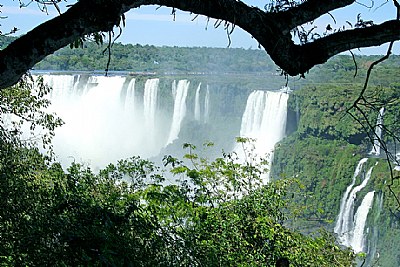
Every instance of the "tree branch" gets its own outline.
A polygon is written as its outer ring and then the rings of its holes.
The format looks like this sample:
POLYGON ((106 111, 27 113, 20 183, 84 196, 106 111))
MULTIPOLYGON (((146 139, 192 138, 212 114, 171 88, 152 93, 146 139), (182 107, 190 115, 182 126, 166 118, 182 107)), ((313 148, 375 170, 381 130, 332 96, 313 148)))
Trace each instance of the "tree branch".
POLYGON ((285 53, 288 53, 287 58, 291 60, 291 62, 287 61, 276 63, 291 76, 305 73, 315 65, 324 63, 333 56, 342 52, 357 48, 376 46, 395 41, 400 39, 400 21, 396 20, 391 20, 378 25, 374 25, 366 28, 360 28, 338 32, 302 45, 289 45, 285 53))
POLYGON ((286 11, 282 12, 279 16, 281 20, 286 22, 289 29, 292 29, 296 27, 304 24, 308 22, 312 21, 325 14, 336 9, 344 7, 349 5, 355 2, 355 0, 308 0, 301 4, 286 11))
POLYGON ((378 45, 400 39, 400 25, 398 21, 389 21, 379 25, 340 32, 333 34, 303 45, 297 45, 293 42, 290 30, 298 24, 311 20, 331 10, 351 4, 354 0, 309 0, 297 6, 285 11, 268 13, 258 8, 249 6, 240 1, 234 0, 188 0, 184 1, 170 0, 80 0, 63 14, 40 25, 30 32, 16 40, 0 52, 0 89, 8 87, 17 82, 20 77, 46 56, 86 35, 102 31, 111 31, 113 27, 119 25, 121 16, 130 9, 139 7, 143 5, 160 5, 179 9, 229 22, 240 27, 249 33, 261 44, 272 59, 283 71, 292 76, 305 73, 315 65, 325 62, 334 55, 354 48, 378 45))
POLYGON ((16 83, 22 75, 45 57, 66 46, 79 38, 91 33, 102 31, 109 31, 120 22, 121 6, 112 5, 115 1, 100 0, 102 1, 81 0, 70 8, 67 12, 38 26, 31 31, 17 39, 4 49, 0 51, 0 89, 8 87, 16 83))

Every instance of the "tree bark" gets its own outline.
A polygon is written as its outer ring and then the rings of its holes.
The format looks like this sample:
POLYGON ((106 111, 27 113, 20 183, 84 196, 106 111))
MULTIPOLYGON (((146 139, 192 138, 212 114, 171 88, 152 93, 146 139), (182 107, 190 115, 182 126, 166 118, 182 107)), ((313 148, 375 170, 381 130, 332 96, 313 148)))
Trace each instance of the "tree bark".
POLYGON ((302 45, 295 43, 290 32, 295 27, 315 19, 332 10, 352 4, 355 0, 308 0, 297 6, 284 11, 269 13, 258 8, 249 6, 240 1, 234 0, 95 0, 80 0, 61 15, 38 26, 34 29, 16 40, 0 52, 0 89, 8 87, 16 83, 23 74, 48 55, 84 36, 93 33, 110 31, 120 23, 121 15, 133 8, 137 8, 144 5, 158 5, 175 8, 230 22, 240 27, 252 35, 264 48, 278 66, 286 73, 293 76, 305 73, 314 66, 325 62, 334 55, 354 48, 374 46, 400 39, 400 22, 396 20, 388 21, 379 25, 338 32, 332 34, 302 45))

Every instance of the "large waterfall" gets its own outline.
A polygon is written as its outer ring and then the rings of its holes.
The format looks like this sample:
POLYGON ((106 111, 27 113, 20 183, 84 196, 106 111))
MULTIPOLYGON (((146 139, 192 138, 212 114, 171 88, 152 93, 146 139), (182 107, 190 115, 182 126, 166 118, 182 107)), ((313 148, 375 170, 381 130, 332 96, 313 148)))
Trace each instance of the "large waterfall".
POLYGON ((348 247, 352 247, 355 252, 361 252, 364 248, 364 230, 366 221, 374 196, 373 192, 368 192, 355 213, 354 212, 354 207, 357 195, 367 185, 372 173, 373 167, 369 169, 361 183, 357 186, 353 187, 358 176, 362 173, 363 167, 368 160, 364 157, 358 164, 354 173, 351 184, 347 188, 342 198, 340 209, 337 221, 335 226, 334 231, 338 235, 340 243, 348 247))
MULTIPOLYGON (((174 136, 177 136, 184 113, 180 104, 175 116, 179 119, 173 119, 171 113, 159 110, 159 79, 147 79, 143 88, 136 88, 138 82, 133 78, 120 76, 64 75, 43 75, 44 81, 53 88, 49 97, 53 103, 50 110, 55 112, 65 121, 65 125, 56 130, 56 135, 53 141, 54 150, 58 160, 66 167, 73 161, 87 163, 94 167, 102 167, 119 159, 139 155, 145 157, 156 156, 164 146, 167 140, 170 126, 173 120, 174 136)), ((183 85, 186 91, 189 83, 185 80, 177 83, 183 85)))
MULTIPOLYGON (((182 146, 178 144, 170 146, 179 137, 183 121, 187 119, 211 124, 216 117, 210 114, 211 90, 208 84, 203 88, 200 82, 195 85, 194 89, 190 91, 191 82, 187 80, 171 80, 172 88, 172 94, 167 91, 168 86, 165 82, 161 83, 159 78, 149 78, 145 80, 126 76, 100 76, 84 74, 80 75, 44 75, 44 81, 53 88, 50 97, 53 103, 51 110, 56 112, 66 123, 56 131, 56 135, 53 141, 55 153, 64 166, 68 166, 72 161, 87 163, 94 167, 102 167, 119 159, 139 155, 143 157, 150 157, 157 156, 160 152, 171 153, 170 147, 176 149, 182 146)), ((272 160, 272 151, 275 145, 285 134, 288 93, 283 92, 261 91, 254 91, 249 95, 246 107, 241 120, 240 136, 255 138, 256 155, 263 156, 269 154, 269 161, 272 160)), ((226 130, 216 133, 211 132, 203 133, 189 133, 195 136, 210 138, 214 134, 222 135, 226 135, 226 130)), ((230 136, 237 136, 239 131, 239 120, 236 119, 238 128, 232 128, 230 136)), ((191 128, 198 124, 188 123, 191 128)), ((230 116, 230 114, 219 114, 218 116, 230 116)), ((231 144, 235 143, 232 137, 231 144)), ((197 140, 201 142, 210 140, 197 140)), ((222 99, 226 97, 219 95, 222 99)))
MULTIPOLYGON (((255 139, 254 148, 255 156, 262 157, 267 156, 268 161, 271 162, 273 158, 273 151, 275 144, 281 140, 284 137, 286 128, 287 106, 287 101, 289 96, 286 92, 276 91, 254 91, 249 95, 244 113, 242 119, 240 132, 240 136, 248 138, 255 139)), ((234 149, 242 160, 246 160, 246 153, 242 148, 241 144, 237 144, 234 149)))

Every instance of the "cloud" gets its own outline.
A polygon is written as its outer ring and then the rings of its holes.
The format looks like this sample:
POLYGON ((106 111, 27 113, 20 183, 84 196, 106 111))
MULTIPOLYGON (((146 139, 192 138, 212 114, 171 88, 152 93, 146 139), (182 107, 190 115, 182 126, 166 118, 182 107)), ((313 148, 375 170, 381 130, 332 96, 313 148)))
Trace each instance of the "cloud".
POLYGON ((143 10, 139 9, 132 10, 126 13, 126 20, 141 21, 164 22, 173 22, 181 24, 190 24, 192 25, 198 22, 202 23, 206 23, 207 19, 203 16, 197 16, 189 13, 176 10, 175 16, 171 14, 171 9, 163 8, 150 10, 148 9, 143 10))

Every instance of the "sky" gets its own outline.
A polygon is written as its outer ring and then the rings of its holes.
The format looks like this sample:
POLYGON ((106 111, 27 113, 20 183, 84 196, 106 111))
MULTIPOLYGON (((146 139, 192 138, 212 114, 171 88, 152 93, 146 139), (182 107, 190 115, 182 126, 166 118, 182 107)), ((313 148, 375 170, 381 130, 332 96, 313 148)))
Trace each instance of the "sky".
MULTIPOLYGON (((229 43, 227 35, 222 26, 217 29, 214 28, 214 21, 207 22, 205 17, 200 16, 195 19, 195 15, 190 14, 186 12, 177 12, 175 19, 171 14, 171 9, 154 6, 147 6, 132 10, 126 14, 126 26, 123 30, 123 34, 118 41, 124 43, 140 44, 144 45, 146 44, 159 46, 212 47, 227 47, 229 43)), ((356 4, 331 13, 336 19, 336 24, 330 16, 326 15, 318 19, 315 24, 320 30, 324 30, 327 24, 331 24, 332 27, 346 25, 346 20, 354 24, 357 19, 357 14, 361 13, 364 20, 373 20, 377 23, 381 22, 385 20, 395 18, 395 11, 390 1, 384 0, 359 0, 356 4)), ((57 15, 55 8, 51 6, 48 7, 48 15, 40 10, 36 3, 33 2, 26 7, 20 8, 18 0, 7 0, 6 4, 2 4, 1 12, 0 29, 3 33, 16 26, 19 30, 15 35, 20 35, 25 33, 44 21, 48 20, 57 15)), ((247 49, 251 48, 258 49, 258 43, 249 34, 237 27, 236 27, 231 36, 231 43, 230 47, 247 49)), ((386 53, 387 45, 382 45, 384 46, 352 51, 358 54, 382 54, 386 53)), ((262 8, 269 1, 265 0, 244 0, 245 3, 262 8)), ((75 0, 68 0, 68 2, 63 1, 61 5, 62 10, 66 9, 65 5, 75 3, 75 0)), ((393 50, 394 54, 400 54, 400 45, 396 44, 393 50)), ((29 0, 20 0, 26 3, 32 2, 29 0)))

